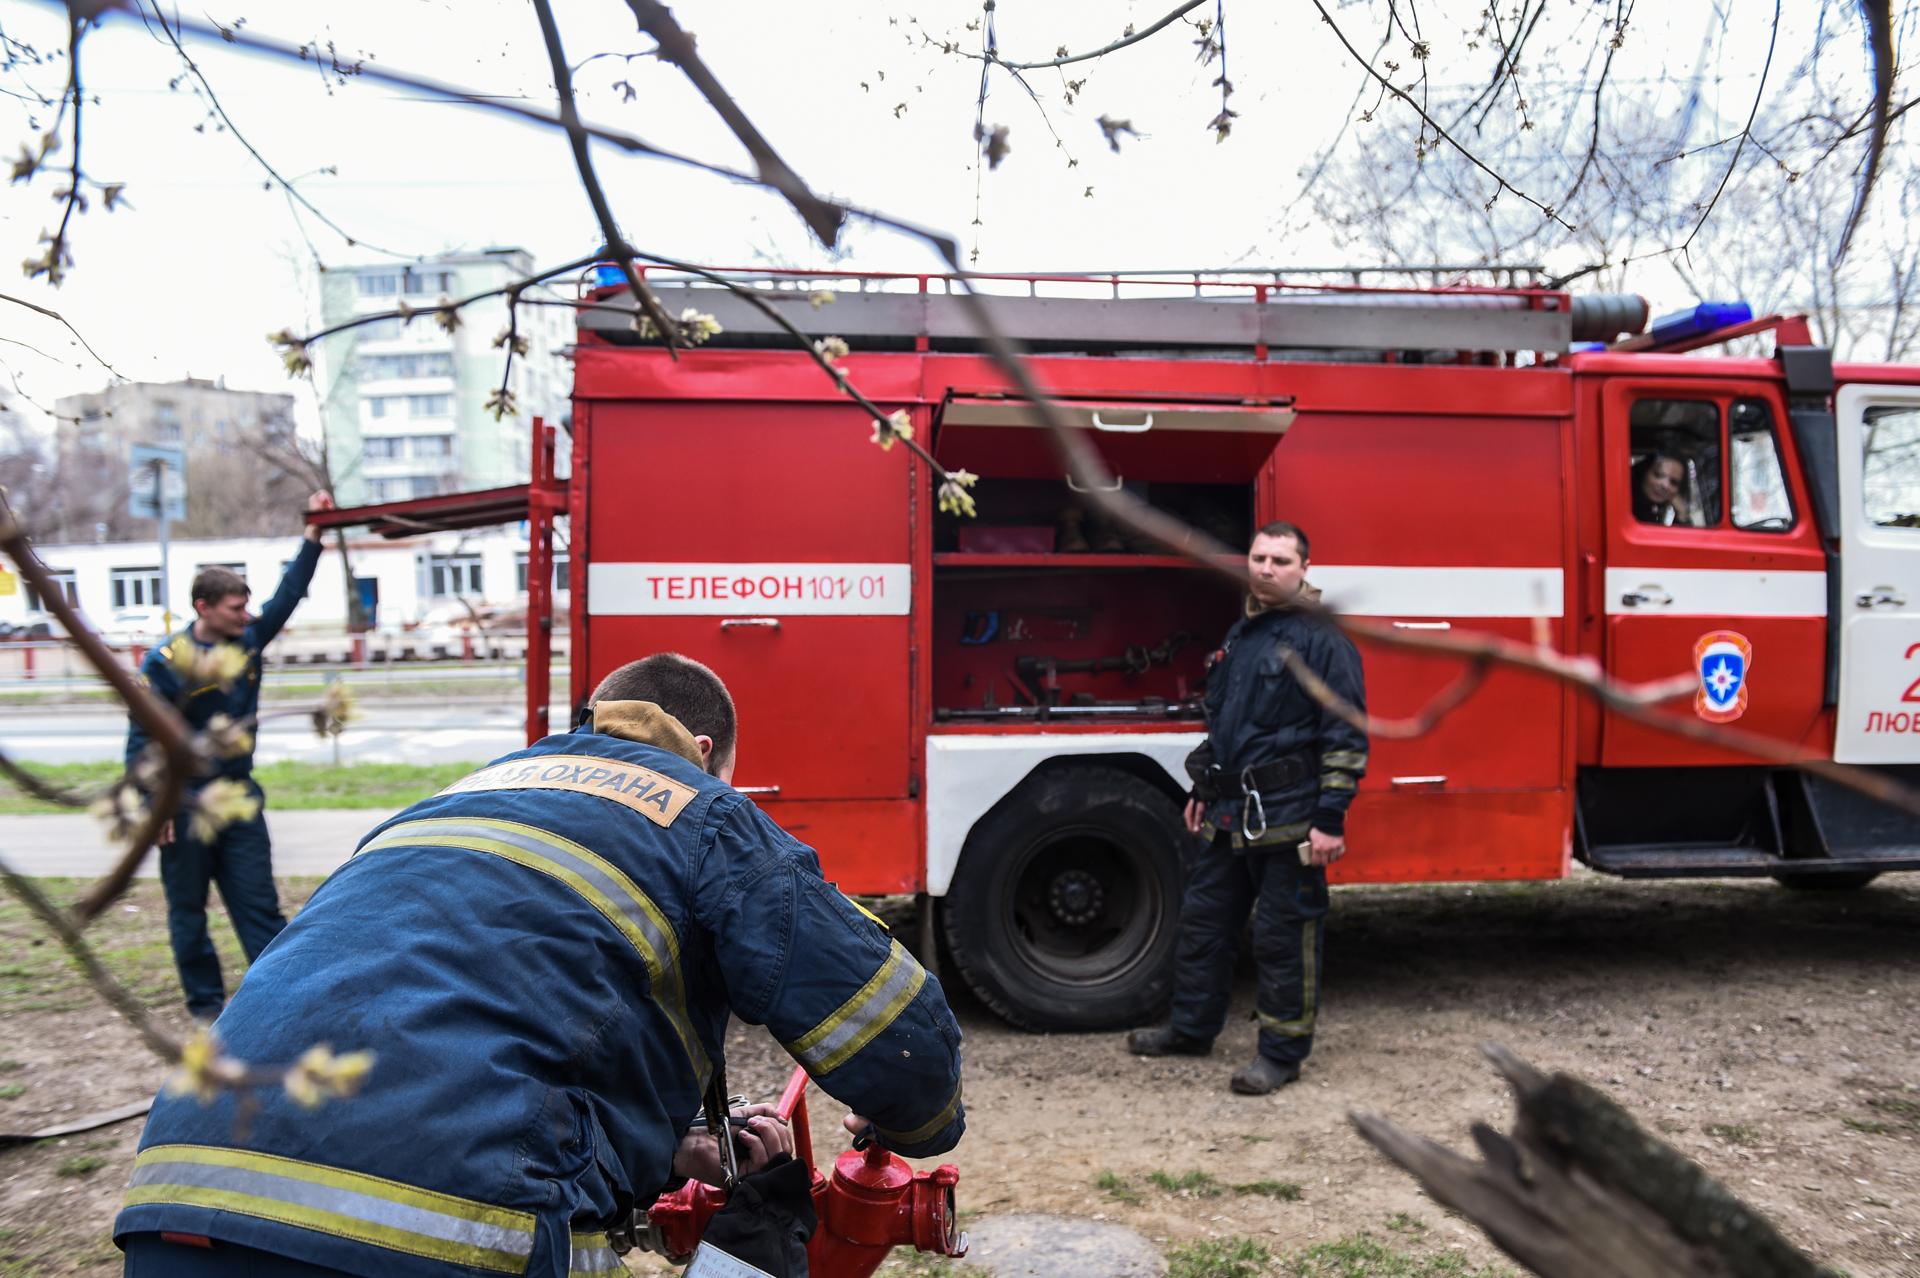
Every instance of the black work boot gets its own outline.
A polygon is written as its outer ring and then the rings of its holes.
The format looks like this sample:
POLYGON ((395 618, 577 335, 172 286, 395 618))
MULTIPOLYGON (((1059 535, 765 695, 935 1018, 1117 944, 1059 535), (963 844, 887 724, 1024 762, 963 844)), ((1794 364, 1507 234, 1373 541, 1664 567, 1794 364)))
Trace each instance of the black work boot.
POLYGON ((1257 1056, 1250 1064, 1235 1072, 1230 1079, 1230 1088, 1234 1093, 1244 1095, 1267 1095, 1295 1081, 1300 1077, 1300 1066, 1296 1064, 1283 1064, 1262 1056, 1257 1056))
POLYGON ((1209 1055, 1212 1049, 1212 1042, 1182 1034, 1169 1024, 1136 1029, 1129 1032, 1127 1040, 1128 1051, 1136 1055, 1154 1057, 1178 1055, 1199 1057, 1209 1055))

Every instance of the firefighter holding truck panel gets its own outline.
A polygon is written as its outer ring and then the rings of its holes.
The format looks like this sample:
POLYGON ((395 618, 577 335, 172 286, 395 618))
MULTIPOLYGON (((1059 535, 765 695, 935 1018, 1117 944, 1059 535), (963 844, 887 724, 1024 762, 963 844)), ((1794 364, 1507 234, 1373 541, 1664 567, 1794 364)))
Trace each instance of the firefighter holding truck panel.
MULTIPOLYGON (((883 1146, 916 1158, 949 1150, 961 1136, 960 1033, 939 986, 876 922, 821 878, 816 857, 731 787, 736 729, 733 701, 712 670, 671 653, 616 669, 595 693, 591 725, 508 755, 376 827, 262 956, 214 1029, 224 1051, 258 1065, 293 1061, 318 1043, 375 1054, 360 1096, 314 1110, 302 1106, 299 1087, 258 1092, 256 1109, 216 1086, 209 1101, 164 1093, 152 1111, 116 1232, 132 1274, 313 1273, 422 1278, 492 1272, 546 1276, 625 1272, 606 1233, 690 1167, 682 1140, 721 1061, 728 1013, 767 1027, 826 1090, 851 1106, 883 1146), (272 1269, 215 1268, 255 1259, 272 1269)), ((751 1127, 753 1163, 788 1145, 763 1119, 751 1127)))
POLYGON ((1138 1055, 1206 1055, 1224 1025, 1238 936, 1251 908, 1257 968, 1258 1053, 1231 1077, 1233 1092, 1263 1095, 1296 1080, 1311 1048, 1316 1021, 1328 899, 1326 866, 1344 854, 1345 816, 1367 762, 1367 736, 1310 697, 1284 664, 1289 650, 1346 702, 1364 709, 1364 683, 1359 655, 1345 635, 1295 605, 1317 594, 1304 582, 1310 555, 1307 535, 1293 524, 1275 521, 1256 532, 1248 554, 1250 588, 1245 617, 1230 630, 1207 681, 1207 739, 1188 761, 1195 785, 1185 813, 1189 831, 1214 830, 1211 845, 1194 863, 1182 904, 1171 1023, 1130 1033, 1128 1047, 1138 1055))

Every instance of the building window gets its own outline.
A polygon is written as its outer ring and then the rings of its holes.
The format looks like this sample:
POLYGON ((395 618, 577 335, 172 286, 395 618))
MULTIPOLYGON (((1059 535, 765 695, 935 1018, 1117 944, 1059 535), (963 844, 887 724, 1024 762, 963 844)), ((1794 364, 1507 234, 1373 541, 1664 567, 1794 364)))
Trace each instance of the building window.
MULTIPOLYGON (((566 594, 570 589, 570 559, 568 553, 556 550, 553 561, 553 578, 552 588, 555 594, 566 594)), ((528 593, 530 554, 526 552, 519 552, 516 557, 516 591, 521 594, 528 593)))
POLYGON ((454 372, 452 354, 444 352, 425 352, 362 356, 358 362, 358 375, 361 380, 370 381, 401 378, 450 377, 454 372))
POLYGON ((365 273, 357 277, 358 291, 361 296, 392 296, 400 291, 400 278, 397 274, 389 272, 365 273))
POLYGON ((426 592, 430 597, 443 598, 466 595, 482 595, 482 560, 478 554, 431 555, 425 560, 426 592))
POLYGON ((452 415, 452 396, 443 394, 437 395, 415 395, 407 396, 408 406, 408 415, 415 418, 443 417, 452 415))
POLYGON ((240 577, 244 581, 248 580, 245 563, 236 562, 198 563, 195 570, 196 576, 200 572, 210 568, 218 568, 227 570, 240 577))
POLYGON ((112 607, 116 610, 139 607, 156 607, 161 605, 160 569, 156 566, 146 567, 116 568, 111 570, 111 589, 112 607))
POLYGON ((363 459, 371 461, 390 460, 403 456, 402 437, 370 437, 362 441, 363 459))
POLYGON ((406 477, 373 479, 369 481, 369 496, 372 502, 377 504, 409 499, 413 495, 411 481, 406 477))
POLYGON ((453 450, 453 440, 451 436, 443 435, 408 436, 412 455, 419 458, 442 458, 451 457, 453 450))
POLYGON ((439 495, 443 490, 441 477, 436 475, 410 476, 410 495, 415 498, 439 495))
POLYGON ((436 294, 451 293, 453 276, 449 271, 428 271, 426 272, 410 272, 406 275, 405 290, 410 295, 436 294))
POLYGON ((396 317, 388 317, 358 325, 353 331, 360 342, 390 341, 399 339, 403 334, 407 321, 396 317))
MULTIPOLYGON (((76 574, 74 570, 66 569, 49 569, 49 573, 57 588, 63 593, 68 604, 78 607, 76 574)), ((24 583, 26 605, 29 612, 40 612, 45 610, 45 602, 34 585, 30 583, 24 583)))

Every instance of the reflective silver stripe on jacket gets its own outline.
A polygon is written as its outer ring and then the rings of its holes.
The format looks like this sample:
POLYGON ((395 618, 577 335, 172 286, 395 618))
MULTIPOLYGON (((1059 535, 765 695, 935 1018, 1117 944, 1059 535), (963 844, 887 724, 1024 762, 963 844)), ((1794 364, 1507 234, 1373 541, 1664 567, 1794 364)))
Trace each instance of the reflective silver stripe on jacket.
POLYGON ((806 1034, 784 1046, 817 1079, 846 1063, 900 1016, 925 983, 926 973, 897 940, 893 940, 886 960, 862 988, 806 1034))
POLYGON ((534 1216, 425 1190, 380 1177, 272 1155, 209 1146, 165 1145, 150 1147, 137 1157, 126 1204, 195 1206, 276 1221, 343 1238, 458 1264, 507 1273, 522 1273, 533 1251, 534 1216))

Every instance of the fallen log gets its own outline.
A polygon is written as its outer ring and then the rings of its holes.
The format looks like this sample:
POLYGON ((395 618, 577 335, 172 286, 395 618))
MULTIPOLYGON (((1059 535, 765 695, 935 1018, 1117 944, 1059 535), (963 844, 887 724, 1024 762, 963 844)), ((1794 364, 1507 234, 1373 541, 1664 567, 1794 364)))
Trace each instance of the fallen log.
POLYGON ((1478 1123, 1470 1131, 1484 1161, 1475 1161, 1373 1114, 1354 1112, 1349 1118, 1369 1143, 1418 1180, 1432 1199, 1467 1216, 1512 1258, 1546 1278, 1838 1278, 1837 1271, 1818 1265, 1786 1242, 1771 1223, 1676 1149, 1644 1130, 1627 1111, 1587 1083, 1564 1073, 1545 1075, 1498 1044, 1484 1050, 1515 1091, 1516 1119, 1510 1136, 1478 1123))

